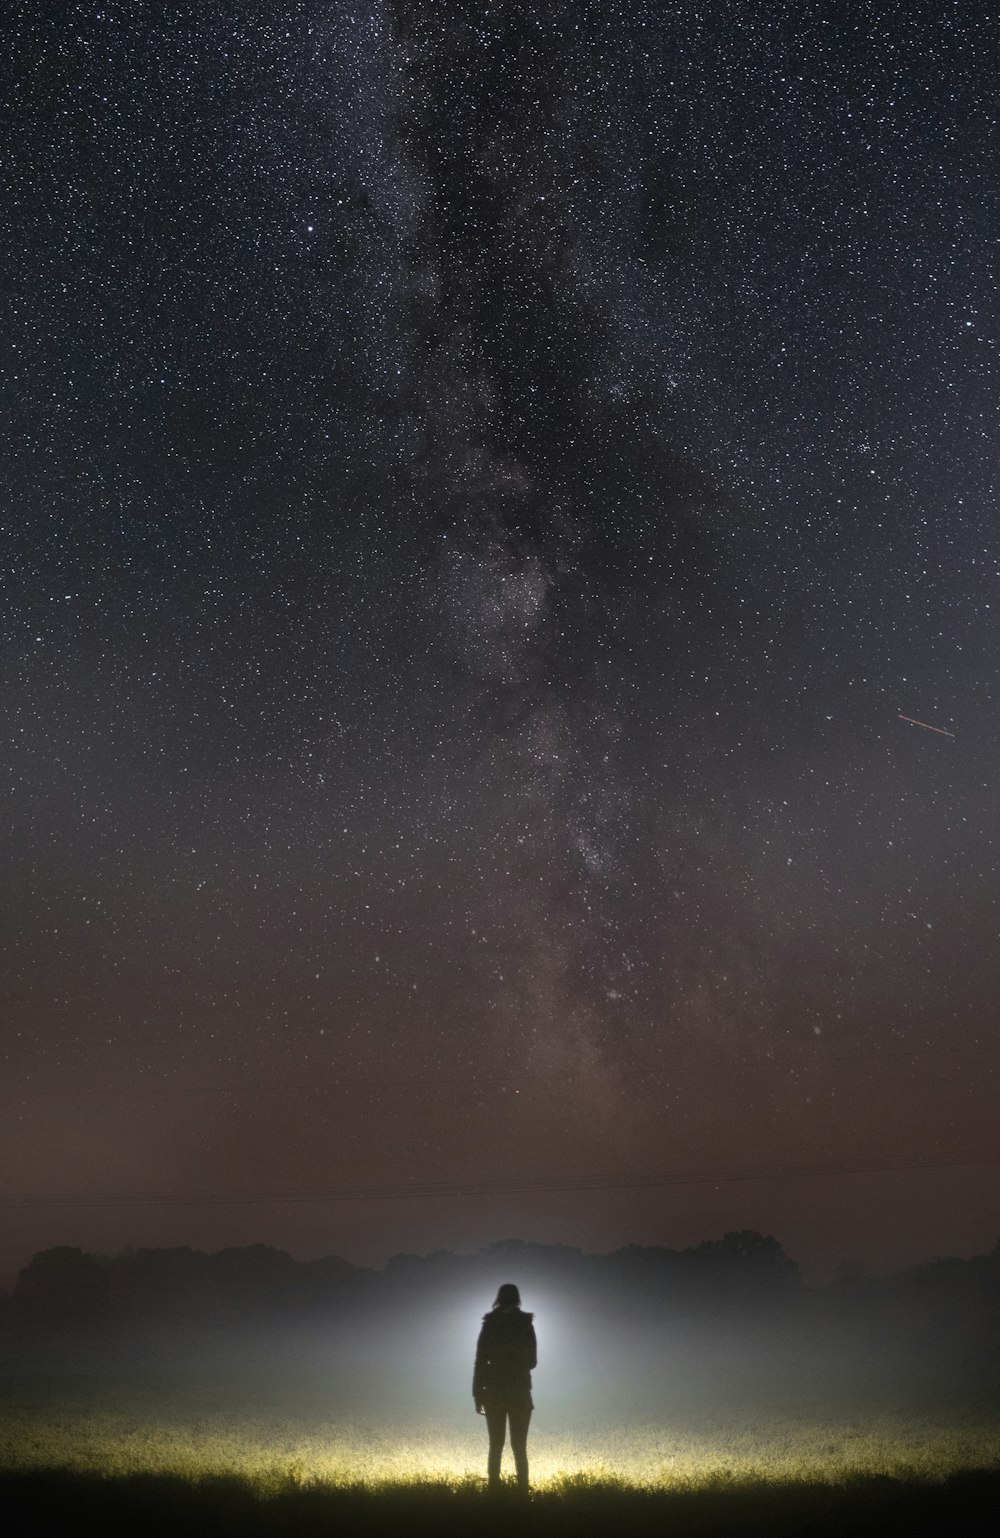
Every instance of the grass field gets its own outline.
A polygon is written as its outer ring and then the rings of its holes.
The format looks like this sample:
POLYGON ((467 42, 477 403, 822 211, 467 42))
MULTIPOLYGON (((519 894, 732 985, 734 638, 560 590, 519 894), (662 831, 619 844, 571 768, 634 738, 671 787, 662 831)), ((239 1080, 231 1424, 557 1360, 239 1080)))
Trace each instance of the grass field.
MULTIPOLYGON (((36 1406, 11 1404, 0 1408, 0 1467, 10 1471, 57 1469, 99 1476, 170 1475, 197 1482, 213 1477, 237 1478, 258 1495, 301 1487, 367 1487, 421 1483, 461 1486, 484 1474, 486 1441, 484 1424, 470 1413, 465 1424, 419 1426, 411 1422, 336 1421, 303 1411, 266 1415, 174 1401, 133 1401, 36 1406)), ((532 1485, 539 1491, 562 1488, 569 1482, 606 1482, 637 1489, 697 1489, 735 1483, 839 1483, 865 1475, 936 1482, 968 1469, 1000 1469, 1000 1422, 969 1415, 947 1419, 911 1413, 865 1412, 835 1417, 817 1412, 770 1410, 766 1414, 706 1412, 659 1423, 610 1426, 578 1423, 571 1429, 549 1427, 537 1413, 530 1438, 532 1485)))
POLYGON ((910 1413, 703 1412, 655 1424, 549 1426, 537 1415, 530 1440, 533 1498, 526 1508, 512 1498, 491 1503, 483 1493, 485 1431, 481 1421, 421 1427, 403 1422, 334 1421, 301 1406, 263 1415, 193 1401, 105 1400, 0 1406, 0 1508, 17 1519, 10 1532, 71 1533, 96 1524, 104 1533, 322 1533, 500 1531, 512 1525, 540 1532, 766 1532, 990 1532, 1000 1496, 1000 1421, 970 1414, 940 1417, 910 1413))

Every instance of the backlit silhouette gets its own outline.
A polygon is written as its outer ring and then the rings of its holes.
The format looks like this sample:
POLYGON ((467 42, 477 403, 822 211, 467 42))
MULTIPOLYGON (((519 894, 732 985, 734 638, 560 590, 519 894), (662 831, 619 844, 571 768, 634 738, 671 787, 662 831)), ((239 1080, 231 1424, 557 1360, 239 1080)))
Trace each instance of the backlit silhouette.
POLYGON ((531 1372, 538 1360, 532 1314, 521 1311, 519 1290, 515 1284, 508 1283, 500 1286, 491 1311, 484 1316, 477 1344, 473 1381, 473 1394, 476 1411, 486 1417, 489 1434, 488 1481, 490 1489, 499 1489, 501 1463, 508 1425, 518 1487, 525 1494, 528 1490, 527 1436, 533 1405, 531 1394, 531 1372))

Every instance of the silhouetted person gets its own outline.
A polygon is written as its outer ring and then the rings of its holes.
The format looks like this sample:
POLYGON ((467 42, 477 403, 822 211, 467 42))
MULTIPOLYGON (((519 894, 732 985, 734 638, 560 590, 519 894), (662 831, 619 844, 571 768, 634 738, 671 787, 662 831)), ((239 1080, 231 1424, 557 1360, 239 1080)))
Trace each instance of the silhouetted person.
POLYGON ((516 1285, 509 1283, 500 1286, 491 1311, 484 1316, 477 1344, 473 1382, 473 1394, 476 1411, 486 1417, 489 1434, 488 1479, 490 1489, 499 1489, 501 1462, 508 1422, 519 1491, 528 1492, 527 1436, 533 1405, 531 1394, 531 1372, 537 1362, 536 1339, 531 1314, 521 1311, 519 1290, 516 1285))

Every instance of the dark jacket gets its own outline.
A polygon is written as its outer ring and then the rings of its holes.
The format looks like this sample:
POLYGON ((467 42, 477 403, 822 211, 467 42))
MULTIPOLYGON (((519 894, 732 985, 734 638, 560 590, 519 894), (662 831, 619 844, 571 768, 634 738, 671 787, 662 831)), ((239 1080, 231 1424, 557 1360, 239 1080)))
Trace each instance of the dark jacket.
POLYGON ((494 1309, 485 1315, 477 1343, 473 1382, 473 1395, 477 1402, 486 1397, 516 1402, 527 1399, 530 1405, 531 1371, 537 1364, 536 1339, 531 1315, 515 1307, 494 1309))

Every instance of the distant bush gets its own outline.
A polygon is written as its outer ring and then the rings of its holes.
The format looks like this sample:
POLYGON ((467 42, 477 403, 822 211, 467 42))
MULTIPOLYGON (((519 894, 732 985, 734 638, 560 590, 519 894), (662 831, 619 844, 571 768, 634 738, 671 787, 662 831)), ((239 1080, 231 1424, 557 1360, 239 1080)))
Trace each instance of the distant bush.
POLYGON ((222 1316, 287 1308, 343 1306, 355 1299, 369 1274, 336 1257, 301 1262, 273 1247, 258 1245, 208 1253, 185 1247, 162 1249, 134 1249, 115 1256, 95 1256, 67 1246, 39 1252, 18 1275, 13 1295, 13 1307, 36 1316, 82 1320, 136 1314, 222 1316))

